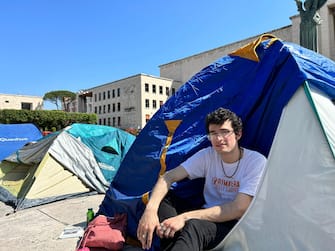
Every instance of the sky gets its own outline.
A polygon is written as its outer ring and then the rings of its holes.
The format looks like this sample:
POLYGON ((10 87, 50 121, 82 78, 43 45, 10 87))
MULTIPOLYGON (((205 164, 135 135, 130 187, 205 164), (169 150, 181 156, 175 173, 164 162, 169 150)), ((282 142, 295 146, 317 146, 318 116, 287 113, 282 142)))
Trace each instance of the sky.
POLYGON ((75 92, 118 80, 141 73, 159 76, 159 66, 180 59, 292 24, 289 17, 299 14, 294 0, 259 0, 255 1, 245 0, 0 0, 0 94, 16 94, 43 97, 45 93, 57 90, 66 90, 75 92))

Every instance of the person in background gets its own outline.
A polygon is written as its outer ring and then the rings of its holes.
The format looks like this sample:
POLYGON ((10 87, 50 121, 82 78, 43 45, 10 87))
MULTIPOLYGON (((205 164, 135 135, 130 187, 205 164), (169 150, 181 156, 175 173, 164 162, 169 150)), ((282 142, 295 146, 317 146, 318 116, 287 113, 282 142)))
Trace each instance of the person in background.
POLYGON ((242 121, 236 114, 227 109, 220 108, 207 115, 206 120, 207 135, 212 145, 199 151, 175 168, 160 176, 152 191, 151 196, 138 225, 137 235, 143 249, 149 249, 152 244, 154 232, 161 238, 161 250, 174 250, 178 251, 189 250, 202 250, 214 248, 220 243, 246 211, 255 195, 266 164, 266 158, 261 154, 255 151, 240 147, 239 142, 242 136, 242 121), (193 179, 202 177, 206 179, 203 192, 205 203, 200 209, 180 210, 180 205, 169 191, 172 183, 188 178, 193 179))

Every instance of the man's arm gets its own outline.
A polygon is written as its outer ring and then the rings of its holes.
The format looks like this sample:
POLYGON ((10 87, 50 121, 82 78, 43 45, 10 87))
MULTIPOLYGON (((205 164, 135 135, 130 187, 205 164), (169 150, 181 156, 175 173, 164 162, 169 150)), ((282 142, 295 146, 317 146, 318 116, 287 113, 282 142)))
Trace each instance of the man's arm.
POLYGON ((162 222, 162 228, 165 229, 164 233, 156 232, 161 237, 172 238, 177 231, 181 230, 184 226, 186 221, 190 219, 199 219, 206 220, 214 222, 223 222, 227 221, 241 218, 249 206, 251 202, 253 197, 249 195, 242 193, 238 193, 234 201, 222 205, 214 206, 209 208, 196 210, 183 213, 179 215, 167 219, 162 222))
POLYGON ((155 228, 159 226, 159 221, 157 212, 160 204, 163 199, 167 193, 172 183, 183 179, 187 177, 188 175, 186 171, 182 166, 179 166, 167 172, 163 175, 158 178, 158 180, 153 189, 148 203, 140 220, 137 231, 137 236, 141 243, 143 249, 148 249, 151 247, 153 234, 155 228))
POLYGON ((186 219, 201 219, 210 221, 215 222, 223 222, 227 221, 241 218, 249 206, 251 202, 253 197, 249 195, 242 193, 238 193, 234 201, 221 205, 203 209, 187 212, 183 214, 186 219))

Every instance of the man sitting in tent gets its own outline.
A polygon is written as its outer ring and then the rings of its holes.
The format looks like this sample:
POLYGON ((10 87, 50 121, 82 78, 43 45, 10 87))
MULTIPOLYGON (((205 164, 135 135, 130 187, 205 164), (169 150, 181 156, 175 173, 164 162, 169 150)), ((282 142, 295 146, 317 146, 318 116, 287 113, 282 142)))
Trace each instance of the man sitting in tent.
POLYGON ((201 150, 188 159, 179 166, 167 172, 158 179, 146 208, 139 222, 137 236, 145 250, 151 247, 154 230, 161 239, 161 250, 201 250, 213 248, 220 243, 248 208, 256 191, 266 163, 266 158, 258 152, 240 147, 238 143, 242 135, 242 120, 234 113, 224 108, 220 108, 207 115, 206 122, 206 127, 211 146, 201 150), (187 177, 191 179, 205 177, 204 195, 205 203, 202 208, 194 210, 184 211, 179 210, 182 205, 176 204, 172 195, 168 192, 171 184, 187 177))

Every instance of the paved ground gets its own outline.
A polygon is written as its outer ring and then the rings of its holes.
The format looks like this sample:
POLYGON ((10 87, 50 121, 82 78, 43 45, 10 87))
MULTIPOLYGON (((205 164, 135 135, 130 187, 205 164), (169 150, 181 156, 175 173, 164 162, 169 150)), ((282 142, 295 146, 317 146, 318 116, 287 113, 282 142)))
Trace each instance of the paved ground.
POLYGON ((23 210, 13 213, 13 209, 0 202, 0 224, 1 228, 0 235, 0 251, 56 251, 74 251, 79 238, 58 239, 60 235, 66 226, 71 225, 84 227, 86 223, 86 209, 92 207, 96 212, 105 195, 94 195, 92 196, 83 197, 56 202, 41 206, 23 210))

